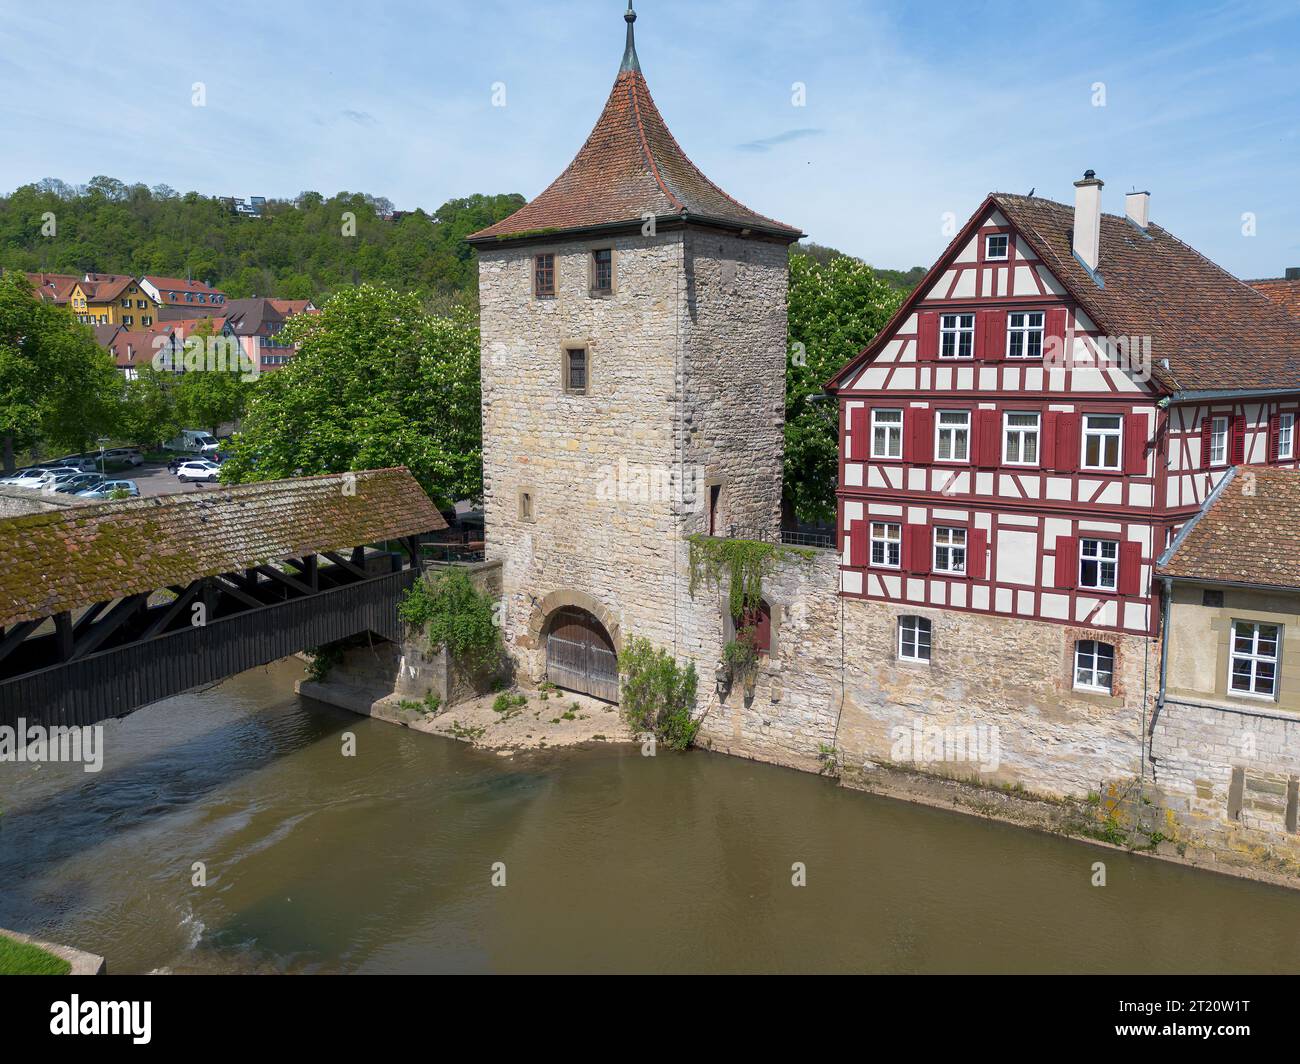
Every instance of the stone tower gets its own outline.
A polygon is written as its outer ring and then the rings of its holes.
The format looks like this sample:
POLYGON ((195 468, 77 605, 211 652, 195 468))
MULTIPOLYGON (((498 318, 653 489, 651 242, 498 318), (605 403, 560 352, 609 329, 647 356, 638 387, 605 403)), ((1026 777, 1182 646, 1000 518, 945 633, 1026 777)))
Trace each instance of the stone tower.
POLYGON ((616 699, 616 656, 626 638, 637 634, 676 652, 682 633, 677 617, 689 584, 685 535, 711 531, 767 537, 779 529, 787 317, 787 250, 800 231, 748 210, 712 183, 685 155, 662 120, 640 69, 629 2, 625 55, 610 96, 588 140, 561 176, 517 213, 469 238, 479 253, 482 342, 483 438, 487 558, 502 560, 506 643, 521 676, 616 699))

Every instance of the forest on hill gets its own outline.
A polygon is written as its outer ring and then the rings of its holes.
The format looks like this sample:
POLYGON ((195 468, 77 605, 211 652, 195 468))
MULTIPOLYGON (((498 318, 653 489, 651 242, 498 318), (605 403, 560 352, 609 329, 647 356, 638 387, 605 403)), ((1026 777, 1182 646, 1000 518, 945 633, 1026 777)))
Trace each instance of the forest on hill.
MULTIPOLYGON (((460 301, 477 302, 475 255, 463 237, 509 215, 526 201, 518 194, 475 195, 449 201, 434 211, 394 212, 390 200, 363 193, 342 192, 330 197, 307 190, 292 200, 268 199, 259 218, 237 214, 221 199, 99 176, 78 187, 50 177, 0 197, 0 268, 75 274, 90 272, 190 277, 213 284, 233 298, 260 296, 323 301, 338 290, 364 282, 414 293, 435 309, 460 301)), ((908 293, 925 271, 919 266, 907 271, 876 269, 874 273, 892 289, 908 293)), ((821 245, 806 242, 791 249, 824 265, 844 253, 821 245)))

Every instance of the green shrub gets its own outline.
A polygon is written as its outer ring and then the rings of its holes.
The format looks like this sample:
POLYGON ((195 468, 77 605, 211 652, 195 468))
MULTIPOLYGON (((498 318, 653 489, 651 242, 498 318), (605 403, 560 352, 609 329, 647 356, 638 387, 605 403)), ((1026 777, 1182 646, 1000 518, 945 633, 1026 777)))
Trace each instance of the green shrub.
POLYGON ((633 637, 620 655, 620 669, 623 679, 621 702, 623 712, 630 726, 639 733, 650 732, 661 742, 674 749, 686 749, 694 740, 700 723, 692 718, 696 700, 698 680, 693 663, 681 668, 666 651, 656 648, 645 639, 633 637))
POLYGON ((522 695, 514 695, 507 693, 502 693, 497 696, 493 703, 493 710, 498 713, 505 714, 523 707, 527 702, 527 698, 522 695))
POLYGON ((344 652, 343 648, 336 644, 327 644, 315 648, 309 652, 309 657, 305 673, 308 680, 314 682, 324 682, 333 668, 341 662, 344 652))
POLYGON ((430 579, 419 581, 409 590, 399 606, 399 614, 406 623, 424 632, 432 645, 445 647, 455 663, 476 671, 491 669, 499 664, 502 651, 501 632, 495 621, 495 605, 490 596, 478 590, 464 569, 450 568, 430 579))

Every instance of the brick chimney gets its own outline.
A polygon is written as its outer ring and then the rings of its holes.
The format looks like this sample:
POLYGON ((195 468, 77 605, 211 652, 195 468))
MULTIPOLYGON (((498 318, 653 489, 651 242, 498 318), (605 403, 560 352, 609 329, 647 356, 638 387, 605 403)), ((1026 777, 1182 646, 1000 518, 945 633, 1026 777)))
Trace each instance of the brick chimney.
POLYGON ((1100 241, 1101 190, 1104 182, 1097 178, 1093 170, 1087 170, 1081 180, 1075 182, 1076 194, 1073 233, 1073 251, 1089 270, 1095 272, 1099 264, 1100 241))
POLYGON ((1150 195, 1149 191, 1134 191, 1125 195, 1125 209, 1127 218, 1140 229, 1145 230, 1149 222, 1149 207, 1150 195))

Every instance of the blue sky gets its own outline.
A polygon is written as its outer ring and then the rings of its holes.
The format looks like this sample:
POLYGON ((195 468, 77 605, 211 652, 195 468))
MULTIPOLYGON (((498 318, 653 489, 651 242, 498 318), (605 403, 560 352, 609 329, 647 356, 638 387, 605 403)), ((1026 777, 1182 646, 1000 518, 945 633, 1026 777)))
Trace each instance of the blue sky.
MULTIPOLYGON (((744 203, 879 266, 928 265, 944 246, 943 215, 965 219, 988 191, 1028 192, 1069 202, 1074 180, 1091 167, 1105 180, 1104 209, 1121 212, 1123 193, 1134 186, 1152 191, 1152 218, 1241 277, 1275 276, 1300 261, 1300 5, 1294 0, 1224 3, 845 2, 841 0, 638 0, 637 47, 651 90, 678 140, 706 173, 744 203), (806 107, 791 103, 795 82, 806 85, 806 107), (1255 215, 1256 236, 1242 235, 1246 213, 1255 215), (1104 84, 1105 106, 1094 106, 1097 82, 1104 84)), ((438 0, 432 3, 276 2, 82 4, 0 0, 0 190, 51 175, 78 184, 97 174, 211 194, 292 196, 305 189, 385 194, 400 208, 432 207, 472 192, 538 192, 563 169, 587 135, 608 93, 622 53, 624 0, 438 0), (206 84, 207 106, 192 107, 192 84, 206 84), (505 83, 506 107, 492 107, 493 84, 505 83)))

